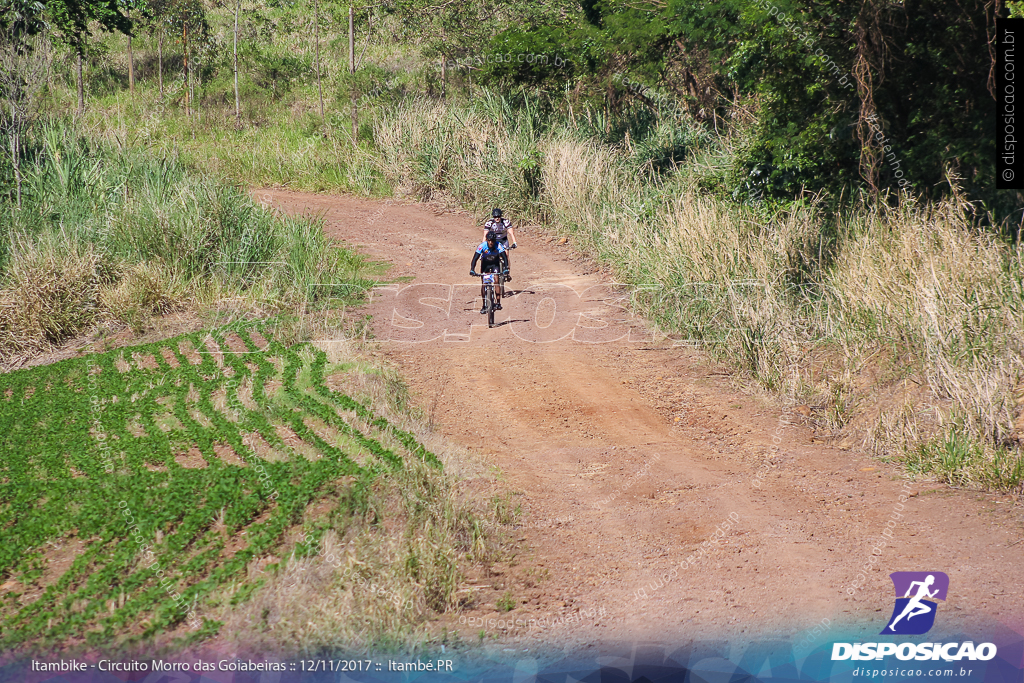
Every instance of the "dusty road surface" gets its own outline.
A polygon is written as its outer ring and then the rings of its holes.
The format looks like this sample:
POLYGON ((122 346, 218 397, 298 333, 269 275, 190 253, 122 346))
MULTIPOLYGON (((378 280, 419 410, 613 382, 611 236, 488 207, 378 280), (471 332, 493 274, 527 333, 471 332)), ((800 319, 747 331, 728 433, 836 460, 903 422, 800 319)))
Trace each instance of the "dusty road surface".
POLYGON ((1005 626, 1024 633, 1024 508, 1015 497, 959 491, 930 482, 904 483, 896 469, 854 449, 841 450, 815 439, 803 416, 737 384, 693 349, 653 332, 627 313, 609 278, 566 246, 528 229, 519 230, 519 248, 511 253, 513 281, 495 328, 489 329, 480 313, 479 282, 469 278, 469 260, 483 233, 467 214, 438 212, 427 206, 259 189, 254 196, 286 213, 322 213, 329 235, 394 264, 391 275, 413 277, 403 285, 377 290, 365 311, 374 315, 374 332, 388 358, 400 367, 416 399, 445 435, 484 454, 501 469, 525 514, 514 532, 523 549, 514 563, 466 583, 474 603, 452 624, 470 638, 497 636, 501 644, 522 647, 540 642, 569 647, 639 640, 667 644, 711 637, 789 637, 800 649, 819 625, 832 638, 856 632, 878 635, 892 611, 894 590, 887 574, 896 571, 944 571, 951 586, 929 638, 937 639, 1005 626), (517 606, 507 613, 497 606, 504 595, 517 606))

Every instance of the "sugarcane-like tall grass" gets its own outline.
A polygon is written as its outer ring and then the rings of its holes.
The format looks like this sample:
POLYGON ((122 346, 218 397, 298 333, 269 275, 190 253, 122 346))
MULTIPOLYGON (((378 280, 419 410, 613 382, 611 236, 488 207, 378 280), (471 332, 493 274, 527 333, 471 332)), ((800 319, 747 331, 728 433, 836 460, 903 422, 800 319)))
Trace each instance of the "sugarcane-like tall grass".
POLYGON ((0 354, 21 353, 61 342, 104 320, 141 324, 148 316, 231 297, 278 308, 293 307, 334 297, 343 299, 355 291, 366 266, 361 258, 330 243, 317 220, 284 217, 266 210, 239 189, 190 170, 174 159, 89 141, 71 129, 54 126, 40 129, 34 157, 25 165, 23 209, 7 211, 0 243, 0 354))

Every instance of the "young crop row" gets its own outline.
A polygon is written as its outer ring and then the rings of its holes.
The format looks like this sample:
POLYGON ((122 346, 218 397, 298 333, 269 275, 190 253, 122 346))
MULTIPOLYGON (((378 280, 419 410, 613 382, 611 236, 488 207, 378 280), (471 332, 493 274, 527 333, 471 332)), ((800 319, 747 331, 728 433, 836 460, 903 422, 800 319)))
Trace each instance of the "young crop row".
POLYGON ((286 347, 251 325, 191 334, 152 344, 98 354, 0 376, 0 528, 4 529, 0 566, 0 650, 30 644, 42 646, 83 638, 90 644, 131 644, 182 624, 190 611, 202 619, 190 621, 189 641, 215 634, 220 624, 203 614, 216 588, 244 581, 249 563, 279 550, 288 529, 302 522, 309 505, 325 497, 337 498, 336 515, 365 513, 366 488, 385 470, 402 468, 406 458, 420 458, 440 468, 440 462, 407 433, 395 428, 363 404, 324 385, 325 355, 310 344, 286 347), (310 420, 328 427, 312 430, 310 420), (245 539, 238 549, 230 539, 245 539))

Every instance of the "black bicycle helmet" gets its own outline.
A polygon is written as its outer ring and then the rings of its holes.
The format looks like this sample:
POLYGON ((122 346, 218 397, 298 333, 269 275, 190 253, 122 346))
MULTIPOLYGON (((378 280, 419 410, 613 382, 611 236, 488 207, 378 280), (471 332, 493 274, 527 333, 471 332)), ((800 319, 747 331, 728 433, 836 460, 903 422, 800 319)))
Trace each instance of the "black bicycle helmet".
POLYGON ((495 218, 501 218, 502 216, 502 210, 499 208, 494 208, 492 211, 492 217, 495 218))
POLYGON ((489 231, 485 237, 485 242, 489 243, 493 242, 497 242, 497 235, 493 231, 489 231))

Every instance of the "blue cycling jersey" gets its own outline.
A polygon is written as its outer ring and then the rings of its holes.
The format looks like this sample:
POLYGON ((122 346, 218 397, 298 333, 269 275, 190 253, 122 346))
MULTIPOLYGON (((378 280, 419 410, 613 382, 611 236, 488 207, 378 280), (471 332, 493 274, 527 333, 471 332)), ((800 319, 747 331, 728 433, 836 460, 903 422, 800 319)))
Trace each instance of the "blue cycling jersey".
POLYGON ((483 260, 489 261, 497 259, 499 255, 506 252, 507 250, 500 242, 496 243, 495 249, 489 249, 486 241, 484 241, 476 248, 476 253, 480 255, 483 260))

